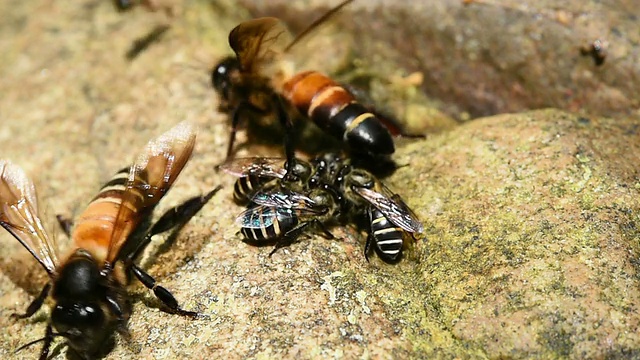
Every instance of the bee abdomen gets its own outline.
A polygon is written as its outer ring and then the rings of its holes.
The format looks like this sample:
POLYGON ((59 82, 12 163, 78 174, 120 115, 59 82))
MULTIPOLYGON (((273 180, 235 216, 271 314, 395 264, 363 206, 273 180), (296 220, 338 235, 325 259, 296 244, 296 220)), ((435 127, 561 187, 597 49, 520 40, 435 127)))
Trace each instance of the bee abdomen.
POLYGON ((296 226, 299 223, 297 217, 286 210, 281 210, 271 207, 264 207, 258 211, 248 214, 248 218, 243 221, 253 226, 249 227, 242 226, 241 232, 245 238, 256 242, 272 240, 280 237, 285 233, 296 226))
POLYGON ((371 225, 371 233, 377 248, 388 258, 392 260, 395 260, 402 250, 403 240, 403 231, 388 220, 382 213, 377 210, 373 211, 373 219, 371 225))
MULTIPOLYGON (((88 205, 86 209, 77 218, 73 232, 71 236, 77 246, 88 249, 93 248, 101 248, 108 249, 111 238, 114 228, 121 206, 125 206, 132 214, 136 214, 142 207, 144 203, 143 185, 144 181, 136 178, 135 187, 128 190, 133 196, 124 200, 123 195, 127 189, 127 185, 129 173, 129 169, 127 168, 118 172, 110 181, 105 184, 101 190, 88 205)), ((126 222, 124 226, 133 228, 137 224, 133 222, 126 222)))
POLYGON ((248 203, 253 195, 266 183, 266 179, 253 175, 248 176, 239 178, 234 185, 234 201, 238 204, 243 205, 248 203))
POLYGON ((298 110, 302 114, 308 117, 331 135, 348 143, 353 150, 377 154, 392 154, 395 150, 392 137, 388 130, 377 117, 361 104, 357 103, 355 97, 341 85, 329 78, 315 71, 310 71, 297 74, 284 84, 284 95, 298 110))

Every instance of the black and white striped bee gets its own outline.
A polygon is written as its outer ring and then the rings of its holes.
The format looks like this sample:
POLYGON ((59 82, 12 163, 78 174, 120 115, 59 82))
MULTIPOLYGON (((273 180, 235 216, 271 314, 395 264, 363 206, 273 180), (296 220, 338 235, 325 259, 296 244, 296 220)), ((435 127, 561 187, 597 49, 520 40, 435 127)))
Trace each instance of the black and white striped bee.
POLYGON ((238 158, 232 159, 220 165, 220 169, 239 178, 234 185, 234 201, 240 205, 247 205, 257 192, 280 188, 286 183, 286 188, 291 190, 302 191, 307 188, 307 184, 313 172, 312 166, 308 163, 299 159, 294 159, 295 162, 290 173, 288 175, 286 160, 282 158, 256 157, 251 157, 247 158, 238 158))
POLYGON ((414 213, 399 195, 394 193, 376 177, 368 171, 355 168, 347 160, 341 161, 338 157, 324 156, 323 159, 336 159, 341 165, 328 164, 329 171, 325 172, 324 181, 333 181, 334 186, 339 189, 344 198, 344 202, 353 205, 352 213, 365 213, 368 217, 370 228, 365 248, 365 257, 368 261, 368 256, 373 242, 380 257, 386 261, 393 262, 398 260, 402 250, 405 234, 409 234, 413 237, 415 233, 421 233, 424 229, 423 225, 414 213))
POLYGON ((286 189, 282 189, 274 192, 258 192, 250 200, 255 203, 237 217, 236 222, 241 228, 241 232, 247 241, 259 244, 275 241, 275 247, 270 256, 278 249, 292 243, 306 230, 310 227, 314 227, 322 231, 326 238, 333 239, 334 237, 325 225, 336 218, 339 212, 339 205, 335 196, 332 192, 322 189, 314 189, 301 193, 286 189))

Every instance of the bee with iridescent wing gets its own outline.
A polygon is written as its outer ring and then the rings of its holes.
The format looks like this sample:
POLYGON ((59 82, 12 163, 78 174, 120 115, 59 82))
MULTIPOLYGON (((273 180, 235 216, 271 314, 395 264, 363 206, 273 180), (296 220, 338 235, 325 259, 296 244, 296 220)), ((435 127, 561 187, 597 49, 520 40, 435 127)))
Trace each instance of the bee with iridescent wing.
POLYGON ((339 212, 339 206, 334 194, 329 191, 321 189, 315 189, 300 193, 285 189, 272 192, 258 192, 251 198, 252 204, 236 218, 236 222, 241 228, 241 232, 247 241, 258 244, 275 241, 276 245, 270 256, 278 249, 292 243, 306 230, 311 226, 321 230, 327 239, 335 238, 324 225, 335 220, 339 212))
POLYGON ((369 219, 370 228, 364 251, 365 258, 369 259, 369 252, 373 242, 378 253, 383 260, 392 262, 398 260, 402 250, 404 235, 409 234, 415 239, 414 234, 423 232, 424 227, 416 215, 398 194, 393 193, 390 189, 368 171, 352 168, 349 164, 345 164, 338 172, 335 179, 336 184, 340 187, 346 201, 354 205, 355 212, 364 211, 369 219))
POLYGON ((290 174, 286 171, 286 160, 282 158, 254 157, 248 158, 239 158, 231 159, 220 165, 221 170, 238 177, 234 185, 234 201, 240 205, 244 205, 248 204, 257 192, 280 188, 286 185, 286 189, 301 191, 306 188, 308 182, 313 170, 310 164, 302 160, 295 158, 290 174))
POLYGON ((192 198, 166 212, 157 222, 149 227, 153 209, 170 188, 190 157, 195 143, 195 129, 187 123, 181 123, 149 144, 133 165, 118 172, 102 189, 77 218, 70 236, 72 245, 68 254, 60 257, 54 240, 42 224, 34 185, 21 168, 7 161, 0 161, 0 225, 25 247, 49 275, 49 281, 20 318, 30 317, 38 311, 48 297, 52 298, 54 304, 44 337, 23 346, 19 350, 39 342, 45 342, 39 359, 46 359, 54 337, 63 337, 70 348, 83 358, 93 358, 100 355, 105 344, 115 332, 126 333, 126 326, 132 309, 125 289, 131 273, 149 289, 174 314, 196 317, 198 313, 182 309, 173 295, 152 277, 134 263, 154 235, 184 224, 207 203, 220 187, 205 195, 192 198))

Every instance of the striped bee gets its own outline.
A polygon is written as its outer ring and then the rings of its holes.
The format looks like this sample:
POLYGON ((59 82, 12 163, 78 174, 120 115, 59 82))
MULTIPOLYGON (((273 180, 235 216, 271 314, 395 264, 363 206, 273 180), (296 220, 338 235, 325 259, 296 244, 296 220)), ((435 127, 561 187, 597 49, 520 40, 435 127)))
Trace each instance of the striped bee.
POLYGON ((189 159, 193 149, 196 135, 193 126, 183 122, 149 143, 133 165, 117 173, 102 189, 77 218, 71 236, 72 246, 68 253, 60 256, 54 239, 41 221, 35 186, 20 167, 8 161, 0 161, 0 225, 25 247, 49 275, 49 281, 23 314, 15 316, 24 319, 35 314, 47 298, 51 297, 54 304, 44 337, 23 346, 19 350, 39 342, 45 342, 39 358, 46 359, 54 337, 63 337, 70 348, 83 358, 95 358, 100 354, 106 341, 116 332, 124 332, 132 309, 125 289, 131 273, 149 289, 174 314, 196 317, 198 313, 182 309, 173 295, 134 262, 148 244, 152 236, 185 223, 218 191, 219 187, 204 196, 197 196, 168 211, 153 225, 149 226, 153 209, 170 188, 189 159))
POLYGON ((275 247, 270 256, 278 249, 294 242, 308 227, 313 226, 321 230, 328 239, 335 238, 324 225, 336 217, 339 207, 334 196, 331 192, 321 189, 315 189, 302 193, 284 189, 274 192, 259 192, 250 200, 255 203, 237 217, 236 222, 241 228, 241 233, 248 242, 259 244, 276 241, 275 247))
POLYGON ((291 173, 287 173, 286 160, 282 158, 251 157, 247 158, 238 158, 229 160, 219 166, 224 171, 238 177, 234 185, 234 201, 240 205, 247 205, 257 192, 280 188, 286 183, 286 188, 292 190, 301 191, 305 189, 313 171, 311 164, 296 158, 294 160, 291 173))
POLYGON ((368 171, 354 167, 347 159, 343 160, 334 154, 325 154, 312 160, 312 164, 321 164, 322 171, 316 168, 316 174, 323 174, 318 181, 331 183, 334 187, 338 189, 343 197, 343 202, 350 206, 349 211, 354 214, 366 214, 370 227, 365 248, 365 257, 368 261, 368 256, 372 243, 383 260, 391 262, 398 260, 401 253, 405 234, 413 234, 423 232, 424 227, 415 214, 398 194, 394 193, 376 177, 368 171))

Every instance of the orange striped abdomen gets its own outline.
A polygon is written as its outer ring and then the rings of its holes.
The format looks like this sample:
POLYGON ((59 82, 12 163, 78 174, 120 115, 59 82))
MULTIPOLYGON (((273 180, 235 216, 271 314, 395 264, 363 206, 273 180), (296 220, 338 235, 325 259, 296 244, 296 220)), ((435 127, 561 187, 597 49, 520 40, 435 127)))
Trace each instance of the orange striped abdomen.
POLYGON ((373 113, 369 112, 365 107, 358 103, 353 95, 341 85, 326 76, 314 71, 298 73, 283 85, 283 96, 303 115, 311 119, 321 128, 333 136, 347 143, 352 151, 373 154, 381 154, 386 155, 394 152, 393 140, 388 130, 373 113))
POLYGON ((130 196, 127 201, 122 199, 125 193, 129 169, 127 168, 117 173, 102 189, 98 195, 94 198, 76 220, 74 229, 71 235, 76 247, 85 249, 91 253, 97 261, 102 262, 106 259, 116 225, 116 222, 121 206, 125 206, 122 210, 127 212, 127 221, 120 222, 122 234, 130 234, 140 222, 139 212, 142 208, 143 202, 143 197, 140 189, 128 189, 137 196, 130 196))

